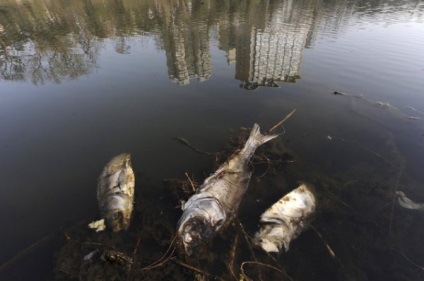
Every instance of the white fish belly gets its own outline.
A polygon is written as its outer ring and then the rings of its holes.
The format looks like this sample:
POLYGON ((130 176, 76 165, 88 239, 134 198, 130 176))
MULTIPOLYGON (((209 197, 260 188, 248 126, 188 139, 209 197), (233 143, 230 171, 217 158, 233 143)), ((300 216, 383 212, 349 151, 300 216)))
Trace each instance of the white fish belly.
POLYGON ((286 251, 289 249, 289 244, 304 228, 315 211, 316 207, 316 200, 310 185, 302 184, 300 186, 283 197, 262 214, 260 221, 262 225, 261 229, 255 234, 255 243, 268 252, 278 252, 284 247, 286 251))

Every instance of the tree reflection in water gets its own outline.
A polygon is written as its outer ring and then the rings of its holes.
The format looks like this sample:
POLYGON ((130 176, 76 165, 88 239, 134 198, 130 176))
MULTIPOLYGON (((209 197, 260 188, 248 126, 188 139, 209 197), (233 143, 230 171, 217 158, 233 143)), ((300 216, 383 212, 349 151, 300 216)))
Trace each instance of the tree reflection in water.
MULTIPOLYGON (((335 36, 341 33, 350 17, 354 16, 359 17, 363 16, 364 5, 353 1, 314 1, 310 0, 298 1, 265 0, 255 1, 196 1, 186 0, 172 1, 88 0, 66 1, 21 1, 3 0, 0 9, 0 75, 2 79, 13 81, 30 81, 35 84, 43 84, 48 81, 58 83, 92 73, 96 69, 100 47, 106 43, 103 39, 110 39, 115 46, 116 52, 123 54, 131 52, 128 39, 134 36, 149 36, 156 39, 158 48, 165 50, 169 77, 173 81, 180 85, 187 85, 192 77, 201 82, 207 80, 213 75, 210 54, 210 41, 212 37, 218 40, 220 49, 226 52, 229 63, 236 62, 235 78, 243 82, 244 88, 251 89, 251 85, 262 86, 273 86, 279 82, 294 82, 299 79, 304 48, 313 46, 319 32, 324 31, 335 36), (327 13, 332 13, 333 17, 327 17, 327 13), (270 84, 262 81, 271 81, 275 82, 270 84)), ((406 8, 410 4, 400 1, 394 2, 383 12, 392 13, 406 8)), ((378 1, 370 1, 365 6, 377 6, 373 11, 378 12, 382 9, 378 1)))

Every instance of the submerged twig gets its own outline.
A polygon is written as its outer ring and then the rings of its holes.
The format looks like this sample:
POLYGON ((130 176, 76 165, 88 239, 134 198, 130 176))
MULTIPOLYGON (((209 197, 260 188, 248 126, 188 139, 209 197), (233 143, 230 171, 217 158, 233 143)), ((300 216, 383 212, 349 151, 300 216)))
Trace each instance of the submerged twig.
POLYGON ((311 225, 311 227, 323 243, 325 246, 331 257, 337 259, 337 258, 334 252, 327 242, 325 240, 321 234, 317 229, 316 231, 316 228, 311 225))
POLYGON ((330 140, 338 140, 344 142, 353 144, 366 151, 370 153, 376 157, 381 159, 382 160, 395 167, 399 167, 396 164, 389 160, 384 157, 378 153, 372 150, 358 142, 353 140, 346 139, 341 137, 333 136, 328 136, 326 137, 330 140))
POLYGON ((256 177, 256 179, 260 179, 264 177, 269 171, 272 167, 272 165, 270 159, 264 155, 262 155, 255 158, 261 159, 265 158, 266 161, 256 162, 254 163, 257 164, 261 164, 265 163, 267 166, 266 170, 260 175, 256 177))
POLYGON ((63 232, 64 235, 66 240, 68 241, 72 241, 79 244, 84 245, 99 246, 106 247, 106 245, 102 243, 92 242, 84 242, 76 240, 71 237, 65 232, 63 232))
POLYGON ((0 265, 0 272, 4 271, 9 268, 15 263, 22 258, 30 254, 38 248, 53 238, 54 234, 50 234, 50 235, 45 236, 33 243, 29 246, 19 252, 9 260, 0 265))
POLYGON ((133 257, 135 257, 137 253, 141 240, 141 238, 140 236, 137 240, 136 246, 135 247, 133 251, 133 257))
MULTIPOLYGON (((326 241, 321 234, 316 228, 311 225, 311 227, 323 243, 325 246, 330 255, 337 263, 343 271, 343 274, 348 275, 350 274, 346 271, 346 270, 344 265, 341 260, 337 257, 335 253, 326 241)), ((348 278, 349 280, 352 278, 348 278)))
POLYGON ((231 274, 234 278, 236 280, 238 280, 234 272, 234 263, 236 256, 236 252, 238 245, 239 234, 237 232, 234 240, 233 245, 233 246, 231 249, 230 256, 230 260, 228 264, 228 267, 231 274))
MULTIPOLYGON (((239 225, 243 235, 247 243, 252 256, 255 260, 254 262, 259 263, 253 250, 251 240, 253 240, 246 232, 244 229, 243 225, 238 220, 238 225, 239 225)), ((279 269, 276 267, 274 268, 276 268, 285 275, 285 277, 292 281, 294 281, 293 280, 283 268, 279 269)), ((267 256, 275 262, 275 264, 279 265, 278 261, 273 257, 270 253, 266 252, 267 256)), ((243 277, 248 278, 248 280, 252 280, 246 276, 243 277)), ((259 271, 259 275, 261 274, 259 271)), ((271 265, 268 266, 272 267, 271 265)))
POLYGON ((393 248, 390 249, 396 252, 402 256, 411 264, 424 271, 424 266, 421 266, 412 261, 410 258, 403 253, 393 248))
POLYGON ((355 209, 337 197, 337 196, 327 189, 322 189, 326 192, 332 196, 334 200, 335 200, 342 205, 347 208, 351 211, 355 213, 356 211, 355 209))
POLYGON ((167 262, 168 261, 172 259, 172 256, 175 250, 175 247, 173 247, 174 241, 176 240, 177 236, 174 236, 174 237, 171 242, 170 245, 164 255, 156 261, 145 267, 139 270, 142 271, 150 270, 152 269, 161 266, 167 262), (168 253, 171 251, 171 252, 169 255, 168 253), (172 247, 172 252, 171 250, 172 247))
MULTIPOLYGON (((133 253, 132 259, 134 264, 136 263, 136 259, 137 259, 136 255, 141 242, 141 233, 139 233, 139 235, 137 237, 137 241, 134 248, 133 253)), ((131 267, 131 272, 127 275, 127 281, 131 280, 135 270, 136 270, 135 266, 131 267)))
POLYGON ((175 140, 184 145, 190 148, 196 152, 202 154, 210 156, 213 156, 217 153, 206 152, 199 149, 194 146, 188 142, 189 141, 182 137, 176 137, 172 140, 175 140))
POLYGON ((249 241, 252 240, 252 238, 248 236, 248 235, 245 231, 243 226, 239 220, 237 218, 237 222, 240 227, 241 230, 248 245, 251 252, 253 253, 252 245, 253 244, 249 241))
MULTIPOLYGON (((246 241, 253 258, 255 258, 254 259, 256 263, 257 259, 256 256, 252 247, 252 243, 251 242, 252 238, 250 237, 249 236, 244 229, 244 228, 240 221, 237 219, 238 224, 246 241)), ((245 275, 243 276, 249 280, 252 280, 245 275)), ((259 270, 259 275, 261 275, 261 273, 259 270)))
POLYGON ((287 116, 272 127, 266 131, 266 134, 270 134, 271 133, 277 128, 280 126, 293 115, 296 111, 296 109, 293 109, 287 116))
POLYGON ((196 190, 196 188, 193 182, 189 176, 187 172, 185 172, 185 175, 190 183, 191 187, 192 187, 192 191, 195 192, 196 190))
POLYGON ((240 267, 241 275, 245 278, 249 280, 253 280, 247 276, 244 271, 244 265, 247 264, 251 264, 266 267, 275 270, 279 272, 286 277, 287 277, 287 273, 275 267, 268 264, 262 263, 255 261, 244 261, 241 265, 240 267))
POLYGON ((198 273, 199 273, 203 274, 207 276, 211 276, 213 275, 209 273, 198 268, 191 265, 185 263, 185 262, 175 259, 174 262, 184 267, 194 271, 198 273))

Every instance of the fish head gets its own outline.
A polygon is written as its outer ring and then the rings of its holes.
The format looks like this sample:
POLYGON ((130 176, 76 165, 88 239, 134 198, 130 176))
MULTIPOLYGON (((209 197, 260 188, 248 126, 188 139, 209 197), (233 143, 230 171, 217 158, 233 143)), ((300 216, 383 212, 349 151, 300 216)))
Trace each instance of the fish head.
POLYGON ((270 224, 266 224, 261 227, 260 231, 255 234, 254 243, 259 246, 268 253, 273 252, 279 253, 283 247, 286 253, 289 249, 290 242, 293 236, 293 233, 287 225, 283 224, 276 224, 272 223, 270 224))
POLYGON ((107 168, 109 174, 110 173, 111 174, 119 170, 129 167, 131 167, 131 154, 127 153, 123 153, 112 158, 108 163, 105 168, 107 168))
POLYGON ((123 194, 112 194, 114 195, 107 196, 100 206, 102 216, 105 220, 105 223, 108 229, 112 230, 114 232, 118 232, 123 230, 127 230, 130 224, 131 216, 133 207, 131 199, 123 194))
POLYGON ((196 247, 208 240, 215 234, 225 221, 226 217, 225 213, 217 200, 212 198, 199 198, 201 199, 187 202, 185 206, 184 212, 178 224, 178 234, 181 239, 185 251, 187 255, 191 255, 196 247))
POLYGON ((215 231, 215 227, 203 216, 196 216, 192 217, 182 224, 179 230, 179 235, 183 244, 184 249, 187 255, 191 255, 196 247, 203 243, 205 241, 212 237, 215 231))

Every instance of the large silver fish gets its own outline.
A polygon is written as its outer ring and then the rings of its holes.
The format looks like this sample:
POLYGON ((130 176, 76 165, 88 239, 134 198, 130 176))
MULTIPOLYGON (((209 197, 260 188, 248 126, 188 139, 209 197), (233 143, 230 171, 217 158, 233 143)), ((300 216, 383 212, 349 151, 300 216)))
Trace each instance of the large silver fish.
POLYGON ((309 221, 316 208, 316 201, 312 185, 302 184, 300 186, 283 197, 262 214, 260 221, 262 225, 261 229, 255 236, 255 243, 261 247, 267 252, 278 252, 283 248, 288 251, 290 242, 299 235, 309 221))
POLYGON ((135 177, 131 165, 131 155, 126 153, 113 157, 104 168, 98 180, 97 197, 102 218, 104 218, 106 223, 107 228, 115 232, 128 229, 130 222, 133 209, 135 182, 135 177))
POLYGON ((276 135, 261 135, 259 125, 254 124, 249 137, 243 148, 239 151, 235 153, 210 176, 203 183, 196 194, 191 197, 183 206, 183 213, 178 223, 178 234, 182 241, 185 251, 189 255, 193 252, 194 248, 212 237, 223 225, 228 219, 236 213, 238 207, 242 197, 248 186, 251 176, 251 172, 248 164, 257 147, 278 136, 276 135))

